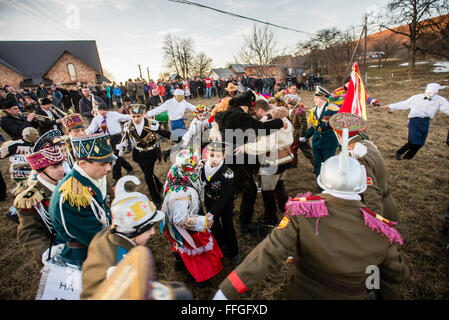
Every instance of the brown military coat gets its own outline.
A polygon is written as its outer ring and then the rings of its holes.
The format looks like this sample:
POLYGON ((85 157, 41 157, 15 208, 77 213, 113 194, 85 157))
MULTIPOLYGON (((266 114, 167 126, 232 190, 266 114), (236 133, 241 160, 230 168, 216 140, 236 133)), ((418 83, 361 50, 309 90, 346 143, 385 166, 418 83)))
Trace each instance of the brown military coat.
POLYGON ((129 251, 137 245, 130 239, 117 233, 112 233, 111 230, 112 226, 108 226, 96 234, 92 240, 88 248, 88 255, 82 266, 82 291, 80 297, 82 300, 91 298, 100 285, 107 277, 107 272, 109 268, 117 265, 118 251, 119 246, 129 251))
POLYGON ((392 221, 399 222, 399 210, 395 200, 390 191, 388 181, 388 173, 386 164, 380 152, 372 142, 365 140, 360 136, 356 136, 355 138, 351 139, 348 146, 348 150, 353 150, 358 142, 367 148, 366 154, 362 155, 351 155, 355 158, 366 168, 368 181, 367 190, 362 195, 362 200, 366 207, 392 221))
POLYGON ((291 109, 289 109, 289 114, 288 118, 291 122, 293 126, 294 133, 293 134, 293 140, 296 141, 301 137, 304 137, 307 130, 307 122, 306 111, 304 105, 300 104, 299 105, 291 109))
POLYGON ((391 287, 404 282, 408 277, 409 272, 401 257, 396 246, 384 235, 372 230, 366 225, 360 208, 364 206, 360 201, 339 199, 328 194, 319 194, 326 199, 325 203, 329 215, 319 218, 307 218, 301 215, 286 217, 281 222, 260 244, 253 249, 239 266, 221 283, 219 287, 228 299, 234 299, 270 274, 279 270, 279 266, 290 255, 294 256, 294 263, 289 264, 287 298, 292 299, 367 299, 366 282, 371 273, 367 273, 367 266, 375 266, 379 267, 382 291, 382 282, 391 287), (317 227, 319 234, 315 235, 317 227))
POLYGON ((48 203, 51 197, 52 193, 48 188, 38 181, 21 193, 15 198, 14 204, 18 211, 19 223, 17 234, 18 239, 27 250, 31 251, 37 262, 42 267, 42 255, 52 244, 52 242, 55 238, 48 215, 48 223, 50 228, 46 225, 37 210, 35 206, 40 204, 45 211, 48 212, 48 203))

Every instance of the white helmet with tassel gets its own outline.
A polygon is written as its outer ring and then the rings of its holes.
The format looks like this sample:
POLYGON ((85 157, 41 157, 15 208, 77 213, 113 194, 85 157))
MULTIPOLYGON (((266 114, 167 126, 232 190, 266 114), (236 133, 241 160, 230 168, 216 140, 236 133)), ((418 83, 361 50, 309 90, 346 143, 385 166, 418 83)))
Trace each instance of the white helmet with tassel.
POLYGON ((112 222, 115 232, 122 234, 130 238, 137 236, 148 230, 156 223, 162 220, 165 215, 163 212, 157 210, 154 204, 144 194, 137 192, 126 192, 124 187, 126 182, 130 181, 139 186, 140 182, 137 177, 127 175, 118 180, 115 191, 115 197, 111 204, 112 222))
POLYGON ((326 160, 321 166, 320 174, 317 179, 318 186, 327 191, 336 191, 342 193, 355 193, 359 194, 364 192, 367 187, 367 176, 365 167, 356 160, 348 155, 348 139, 349 133, 348 128, 344 128, 342 135, 342 148, 341 153, 326 160))

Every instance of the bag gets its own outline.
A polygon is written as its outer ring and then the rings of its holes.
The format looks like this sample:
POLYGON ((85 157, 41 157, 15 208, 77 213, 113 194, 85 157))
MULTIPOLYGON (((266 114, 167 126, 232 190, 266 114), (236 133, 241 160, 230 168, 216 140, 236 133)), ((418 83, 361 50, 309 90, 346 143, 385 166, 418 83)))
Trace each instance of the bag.
POLYGON ((66 265, 57 264, 50 262, 43 267, 41 271, 42 274, 37 294, 35 300, 80 300, 80 296, 82 289, 82 272, 78 267, 66 265))

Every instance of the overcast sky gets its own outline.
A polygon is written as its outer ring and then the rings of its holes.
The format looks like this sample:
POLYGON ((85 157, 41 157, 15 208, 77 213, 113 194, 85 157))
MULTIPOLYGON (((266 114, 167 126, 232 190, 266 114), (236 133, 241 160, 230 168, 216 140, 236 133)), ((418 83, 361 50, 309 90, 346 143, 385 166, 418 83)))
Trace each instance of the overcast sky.
MULTIPOLYGON (((0 40, 96 40, 102 66, 113 74, 116 81, 122 81, 139 76, 137 64, 141 65, 143 77, 147 77, 148 66, 151 78, 157 79, 159 73, 164 71, 161 46, 165 35, 170 34, 183 38, 193 38, 196 52, 203 51, 213 60, 213 67, 224 67, 227 63, 234 62, 243 41, 243 34, 249 32, 254 22, 205 9, 165 0, 0 0, 0 40)), ((192 0, 192 1, 238 14, 311 33, 324 28, 335 27, 343 29, 353 25, 362 25, 365 12, 384 7, 390 1, 386 0, 259 0, 192 0)), ((297 42, 308 39, 309 35, 292 31, 273 28, 278 40, 279 48, 293 49, 297 42)))

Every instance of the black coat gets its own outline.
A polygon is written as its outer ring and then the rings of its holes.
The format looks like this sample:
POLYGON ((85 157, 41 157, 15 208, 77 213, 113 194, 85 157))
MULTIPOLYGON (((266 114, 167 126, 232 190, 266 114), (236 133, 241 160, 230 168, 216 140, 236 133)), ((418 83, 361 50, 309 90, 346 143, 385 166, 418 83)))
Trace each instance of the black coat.
MULTIPOLYGON (((233 145, 232 150, 246 143, 255 141, 256 137, 266 135, 271 133, 270 130, 277 130, 283 127, 283 122, 280 118, 265 122, 262 122, 255 119, 249 114, 243 111, 243 109, 239 107, 234 107, 229 110, 216 114, 215 121, 219 124, 219 129, 224 141, 233 145), (235 134, 230 137, 226 137, 226 130, 234 130, 235 134), (246 133, 241 140, 241 131, 236 131, 239 129, 246 133), (251 129, 251 131, 245 131, 251 129)), ((233 155, 232 159, 232 163, 237 164, 237 159, 241 159, 238 155, 237 157, 233 155)), ((245 153, 244 160, 244 164, 248 164, 248 157, 245 153)))
MULTIPOLYGON (((84 95, 79 102, 79 110, 81 115, 89 119, 92 119, 93 117, 91 113, 92 109, 92 102, 88 100, 84 95)), ((94 99, 98 102, 99 106, 102 105, 106 105, 106 104, 103 99, 96 95, 94 95, 94 99)))
POLYGON ((203 183, 205 183, 204 192, 205 196, 204 201, 207 212, 213 213, 214 217, 218 217, 227 214, 232 214, 233 208, 234 193, 233 190, 233 182, 234 172, 224 163, 219 170, 211 177, 210 181, 208 181, 203 166, 200 170, 200 178, 203 183))
POLYGON ((44 87, 45 88, 38 87, 36 91, 36 94, 38 98, 47 98, 47 97, 49 94, 48 90, 44 87))
POLYGON ((0 120, 0 125, 3 130, 10 136, 12 140, 15 140, 22 139, 22 131, 27 127, 35 127, 32 123, 28 122, 24 116, 20 115, 17 118, 10 115, 3 111, 0 120))

